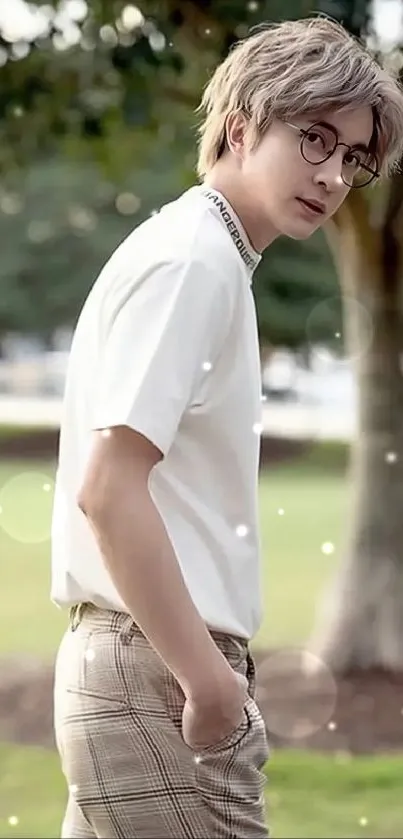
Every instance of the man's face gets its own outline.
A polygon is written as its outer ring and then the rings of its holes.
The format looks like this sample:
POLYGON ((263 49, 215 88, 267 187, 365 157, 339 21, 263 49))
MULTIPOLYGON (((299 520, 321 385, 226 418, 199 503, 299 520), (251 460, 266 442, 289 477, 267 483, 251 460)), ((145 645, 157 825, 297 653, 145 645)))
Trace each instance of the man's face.
POLYGON ((266 223, 273 235, 283 235, 302 240, 309 237, 335 213, 351 189, 343 182, 342 173, 349 181, 359 160, 367 161, 366 153, 373 131, 373 116, 370 107, 363 107, 355 110, 334 112, 296 117, 290 121, 294 127, 277 119, 270 127, 254 151, 243 150, 241 168, 246 190, 255 204, 260 227, 266 223), (348 151, 344 146, 338 146, 330 158, 322 162, 316 162, 322 158, 324 149, 328 150, 336 140, 357 149, 357 156, 345 156, 348 151), (315 123, 318 130, 304 141, 304 147, 315 164, 306 161, 300 151, 301 137, 298 129, 309 129, 315 123), (329 129, 319 130, 321 121, 330 125, 329 129), (310 202, 318 203, 318 211, 310 207, 310 202))

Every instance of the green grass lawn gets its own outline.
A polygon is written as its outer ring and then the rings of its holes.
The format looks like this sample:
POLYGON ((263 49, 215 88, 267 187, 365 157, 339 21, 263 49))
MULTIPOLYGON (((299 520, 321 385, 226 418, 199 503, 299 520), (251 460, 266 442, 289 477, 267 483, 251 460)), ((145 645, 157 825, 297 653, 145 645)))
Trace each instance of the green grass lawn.
POLYGON ((318 462, 314 457, 265 472, 262 476, 260 484, 260 513, 263 561, 264 619, 256 640, 256 644, 274 646, 287 644, 304 643, 312 629, 315 616, 315 607, 325 586, 336 569, 343 536, 343 524, 348 503, 348 485, 343 467, 330 456, 318 462), (335 547, 332 554, 323 553, 322 548, 327 542, 335 547))
MULTIPOLYGON (((343 526, 348 505, 348 487, 341 456, 336 447, 327 447, 302 461, 274 468, 262 475, 260 491, 265 611, 263 624, 255 643, 261 645, 304 644, 313 625, 316 603, 326 582, 334 571, 342 548, 343 526), (333 543, 335 550, 330 555, 322 552, 323 543, 333 543)), ((385 839, 403 836, 403 810, 400 802, 403 759, 384 757, 343 761, 331 756, 275 751, 268 765, 268 799, 273 836, 285 839, 347 839, 364 836, 385 839)), ((0 464, 0 520, 5 530, 0 527, 2 606, 0 613, 0 654, 31 654, 45 658, 54 652, 66 622, 66 616, 49 603, 49 531, 54 464, 50 462, 0 464)), ((51 837, 60 835, 60 824, 65 798, 65 788, 56 754, 39 749, 2 744, 0 748, 0 837, 51 837)))
MULTIPOLYGON (((402 836, 402 809, 400 804, 402 761, 396 758, 355 759, 345 765, 333 758, 295 752, 277 752, 268 764, 268 819, 273 837, 280 839, 352 839, 356 837, 370 837, 374 839, 397 839, 402 836)), ((0 839, 15 837, 30 839, 49 839, 60 835, 60 824, 66 797, 66 791, 56 754, 39 749, 2 745, 0 749, 0 839)))
MULTIPOLYGON (((346 480, 341 465, 328 453, 320 460, 310 459, 273 469, 261 476, 260 497, 265 611, 263 623, 255 642, 258 646, 303 643, 312 627, 315 605, 322 589, 336 565, 343 531, 343 521, 348 499, 346 480), (320 550, 325 542, 335 544, 334 554, 326 555, 320 550)), ((47 656, 53 654, 67 617, 49 602, 50 568, 50 552, 49 535, 54 469, 53 462, 21 462, 0 463, 0 517, 5 529, 0 528, 0 554, 2 566, 2 608, 0 612, 0 655, 19 653, 47 656)))
POLYGON ((52 605, 49 600, 50 574, 50 522, 55 468, 53 462, 35 462, 12 461, 0 463, 0 522, 4 523, 0 530, 0 542, 2 605, 0 613, 0 655, 20 653, 47 657, 54 652, 66 621, 66 616, 52 605), (51 490, 44 490, 48 485, 51 490))

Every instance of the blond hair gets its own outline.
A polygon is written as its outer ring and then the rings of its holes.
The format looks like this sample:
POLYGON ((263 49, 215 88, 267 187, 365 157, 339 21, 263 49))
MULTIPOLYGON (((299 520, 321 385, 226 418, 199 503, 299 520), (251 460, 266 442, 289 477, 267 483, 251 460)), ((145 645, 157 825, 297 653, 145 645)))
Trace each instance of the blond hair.
POLYGON ((372 108, 374 116, 374 132, 371 142, 371 151, 376 154, 382 174, 388 174, 395 168, 403 153, 403 91, 395 76, 380 65, 365 47, 339 24, 327 18, 315 17, 267 25, 235 44, 224 61, 219 65, 205 88, 198 111, 205 113, 199 132, 198 175, 204 178, 224 152, 226 145, 226 119, 231 112, 243 112, 248 119, 246 140, 252 150, 257 146, 261 137, 275 118, 288 119, 305 114, 344 108, 349 109, 366 105, 372 108))

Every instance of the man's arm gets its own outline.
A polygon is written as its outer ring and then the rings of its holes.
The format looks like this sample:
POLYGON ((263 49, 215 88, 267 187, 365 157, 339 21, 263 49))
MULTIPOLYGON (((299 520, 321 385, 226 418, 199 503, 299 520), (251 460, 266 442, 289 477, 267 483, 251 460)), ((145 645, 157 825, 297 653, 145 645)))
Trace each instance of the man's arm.
POLYGON ((186 697, 208 705, 211 697, 212 703, 220 703, 220 694, 227 696, 234 684, 235 674, 211 637, 187 590, 179 565, 162 519, 151 497, 148 487, 150 472, 162 457, 161 452, 146 438, 130 428, 122 426, 113 428, 106 434, 95 432, 95 444, 78 499, 78 505, 87 518, 94 532, 109 573, 117 590, 133 618, 180 684, 186 697))

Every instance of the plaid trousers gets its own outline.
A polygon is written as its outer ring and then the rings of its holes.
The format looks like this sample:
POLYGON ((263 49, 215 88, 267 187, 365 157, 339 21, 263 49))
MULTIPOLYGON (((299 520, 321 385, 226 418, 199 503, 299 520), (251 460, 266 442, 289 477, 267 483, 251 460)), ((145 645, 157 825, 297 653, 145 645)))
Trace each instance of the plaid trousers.
POLYGON ((68 800, 62 828, 62 839, 93 839, 97 837, 130 839, 266 839, 269 835, 266 824, 263 769, 269 755, 265 724, 254 700, 255 687, 254 664, 247 643, 228 635, 212 632, 215 641, 235 670, 248 676, 249 694, 240 726, 221 742, 196 754, 183 740, 181 726, 184 697, 179 685, 129 615, 97 608, 89 604, 81 604, 71 610, 71 621, 58 649, 54 687, 54 722, 56 742, 68 788, 68 800))

